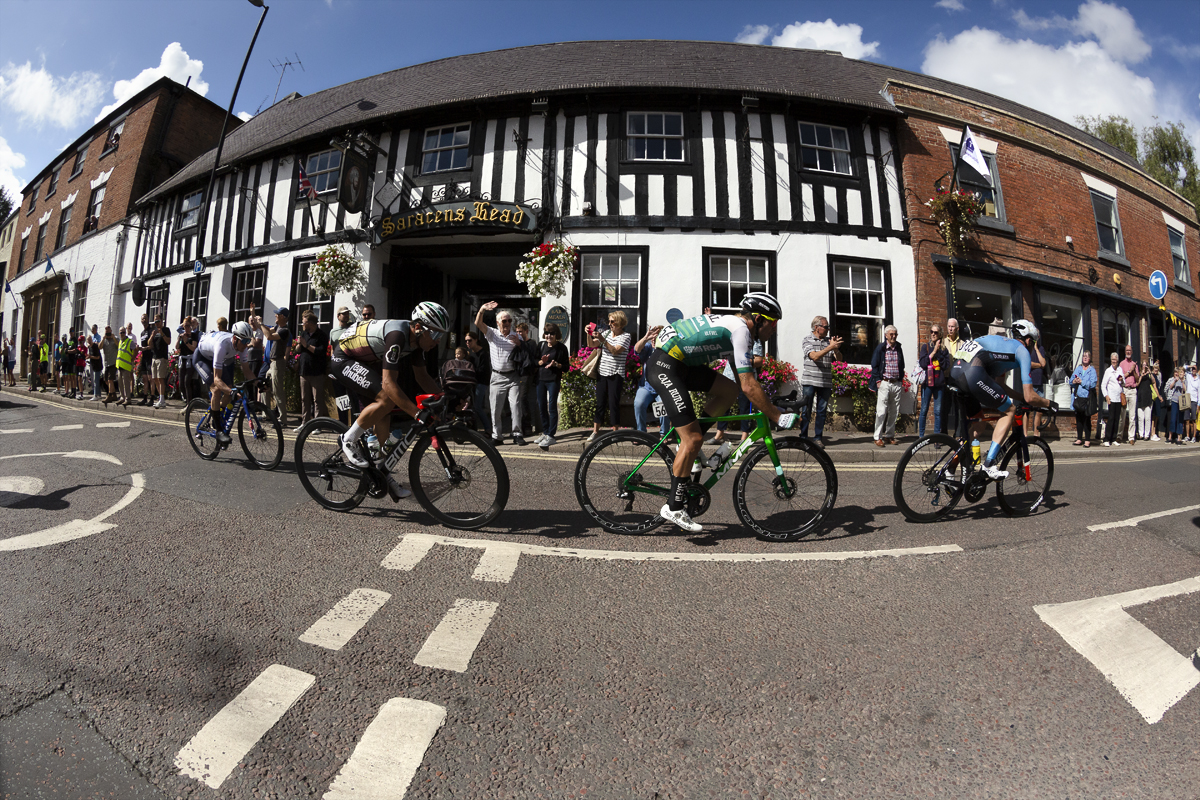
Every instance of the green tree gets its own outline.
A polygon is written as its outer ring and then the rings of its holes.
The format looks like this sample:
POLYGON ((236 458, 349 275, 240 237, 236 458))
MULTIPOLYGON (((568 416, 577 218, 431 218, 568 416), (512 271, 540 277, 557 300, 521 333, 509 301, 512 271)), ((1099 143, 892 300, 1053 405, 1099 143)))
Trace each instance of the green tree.
POLYGON ((0 223, 6 221, 14 206, 14 202, 5 187, 0 186, 0 223))
POLYGON ((1076 116, 1076 121, 1080 128, 1090 134, 1125 152, 1134 158, 1139 160, 1138 135, 1136 129, 1127 118, 1116 115, 1110 115, 1106 117, 1094 116, 1076 116))
MULTIPOLYGON (((1141 139, 1143 154, 1142 162, 1148 174, 1185 197, 1196 209, 1200 209, 1200 171, 1197 167, 1194 148, 1181 124, 1173 122, 1148 126, 1143 130, 1141 139)), ((1196 218, 1200 219, 1200 210, 1196 218)))

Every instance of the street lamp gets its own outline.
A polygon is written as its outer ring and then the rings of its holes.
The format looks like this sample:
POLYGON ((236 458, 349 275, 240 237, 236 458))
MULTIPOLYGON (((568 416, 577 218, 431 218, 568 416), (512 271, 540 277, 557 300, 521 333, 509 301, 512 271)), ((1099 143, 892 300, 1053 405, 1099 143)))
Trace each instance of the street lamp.
POLYGON ((230 120, 246 67, 269 7, 264 4, 264 0, 247 0, 252 5, 263 9, 241 68, 223 123, 207 188, 203 196, 200 209, 198 239, 196 253, 197 261, 203 263, 203 249, 205 244, 207 211, 210 203, 216 173, 219 165, 228 124, 230 120))

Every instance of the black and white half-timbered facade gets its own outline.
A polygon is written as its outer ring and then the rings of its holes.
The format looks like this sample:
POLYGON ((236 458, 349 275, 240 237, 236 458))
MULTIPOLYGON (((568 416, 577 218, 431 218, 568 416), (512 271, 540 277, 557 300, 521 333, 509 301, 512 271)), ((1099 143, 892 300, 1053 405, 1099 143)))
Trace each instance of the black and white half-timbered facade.
POLYGON ((569 312, 568 344, 577 347, 582 326, 624 309, 635 338, 676 311, 685 316, 734 308, 747 290, 776 293, 786 311, 773 348, 796 364, 812 317, 825 314, 848 343, 847 360, 864 363, 887 323, 914 332, 917 306, 896 142, 897 111, 882 92, 878 74, 835 53, 720 43, 624 41, 545 45, 457 57, 377 75, 307 96, 290 95, 228 135, 211 199, 204 197, 214 153, 199 158, 142 199, 133 250, 120 275, 125 317, 137 319, 129 291, 137 280, 171 321, 192 313, 210 330, 219 316, 243 320, 250 309, 311 309, 328 325, 337 305, 375 304, 379 316, 406 318, 419 300, 438 300, 451 311, 458 340, 481 304, 495 298, 538 327, 556 306, 569 312), (564 297, 533 298, 514 275, 522 256, 536 244, 560 238, 579 248, 579 270, 564 297), (369 265, 366 290, 358 296, 316 297, 307 278, 315 253, 331 243, 344 243, 369 265))

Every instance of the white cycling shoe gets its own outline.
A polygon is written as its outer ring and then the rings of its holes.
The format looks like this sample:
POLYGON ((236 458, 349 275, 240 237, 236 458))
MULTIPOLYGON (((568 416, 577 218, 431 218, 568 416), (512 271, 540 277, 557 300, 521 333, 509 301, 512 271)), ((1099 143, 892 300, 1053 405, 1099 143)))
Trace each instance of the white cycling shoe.
POLYGON ((352 465, 361 469, 366 469, 370 463, 360 441, 351 441, 347 440, 344 434, 339 437, 339 442, 344 458, 352 465))
POLYGON ((675 511, 670 510, 669 504, 665 504, 660 510, 660 517, 676 525, 683 530, 694 533, 702 532, 703 528, 700 524, 693 521, 688 514, 686 510, 682 509, 675 511))
POLYGON ((985 466, 982 468, 991 480, 1000 480, 1008 477, 1009 473, 1008 471, 1001 470, 995 466, 985 466))
POLYGON ((390 474, 388 474, 386 480, 388 494, 395 503, 400 500, 411 496, 411 491, 402 485, 390 474))

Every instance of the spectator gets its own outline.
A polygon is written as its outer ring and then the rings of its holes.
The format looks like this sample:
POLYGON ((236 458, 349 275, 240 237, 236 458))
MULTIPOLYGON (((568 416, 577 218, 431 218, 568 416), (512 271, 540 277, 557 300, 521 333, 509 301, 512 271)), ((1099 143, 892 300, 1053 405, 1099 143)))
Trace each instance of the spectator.
POLYGON ((1168 424, 1165 437, 1169 443, 1179 445, 1183 444, 1182 438, 1183 430, 1181 403, 1186 387, 1185 373, 1182 367, 1176 367, 1173 376, 1167 380, 1164 389, 1164 399, 1168 409, 1168 424))
POLYGON ((265 330, 260 316, 255 315, 253 306, 251 306, 250 313, 247 320, 253 335, 251 342, 241 356, 242 371, 244 380, 251 380, 258 377, 263 365, 265 354, 265 330))
MULTIPOLYGON (((956 392, 947 391, 943 398, 944 410, 943 414, 948 430, 952 430, 954 436, 961 438, 967 436, 967 421, 956 392)), ((949 357, 946 367, 947 375, 957 359, 957 353, 959 346, 964 343, 959 336, 959 325, 956 318, 948 318, 946 325, 946 335, 942 342, 944 348, 949 357)))
POLYGON ((64 383, 62 369, 62 362, 63 348, 67 340, 67 335, 63 334, 59 341, 54 342, 52 354, 53 374, 56 391, 54 392, 60 396, 65 395, 64 383))
POLYGON ((1181 406, 1183 423, 1187 433, 1187 443, 1193 443, 1197 442, 1197 405, 1200 401, 1200 371, 1198 371, 1196 361, 1184 367, 1185 392, 1188 396, 1188 402, 1186 410, 1181 406))
POLYGON ((1108 403, 1108 409, 1103 447, 1120 446, 1117 435, 1122 415, 1123 375, 1117 352, 1112 352, 1110 356, 1110 365, 1106 370, 1101 383, 1101 391, 1108 403))
POLYGON ((491 369, 489 391, 493 442, 498 445, 503 442, 502 412, 503 404, 507 400, 512 418, 512 433, 514 443, 521 446, 526 444, 521 432, 520 383, 513 357, 514 350, 521 346, 521 339, 513 330, 512 314, 506 310, 501 311, 495 316, 499 332, 485 324, 484 313, 496 309, 499 304, 494 300, 481 306, 475 320, 475 326, 488 343, 491 369))
POLYGON ((555 436, 558 425, 558 400, 561 384, 562 376, 570 367, 570 354, 561 341, 561 330, 557 324, 546 323, 543 330, 543 340, 539 345, 536 394, 543 434, 537 444, 544 450, 557 443, 555 436))
POLYGON ((624 330, 627 324, 627 316, 620 310, 608 314, 609 332, 598 331, 595 323, 589 323, 587 330, 589 346, 602 348, 596 387, 596 408, 593 431, 584 444, 590 444, 598 437, 600 426, 603 422, 605 409, 609 411, 610 423, 614 431, 620 427, 620 396, 625 377, 627 360, 632 336, 624 330))
POLYGON ((28 353, 29 364, 28 383, 28 391, 32 392, 40 388, 41 393, 45 391, 45 387, 40 385, 46 372, 49 358, 48 347, 45 342, 45 334, 39 334, 35 337, 31 337, 28 353), (47 352, 47 357, 44 361, 42 356, 43 352, 47 352))
POLYGON ((74 332, 72 328, 69 335, 64 333, 58 342, 55 342, 53 355, 55 375, 56 393, 61 396, 65 397, 69 395, 72 389, 72 376, 74 369, 74 358, 64 359, 74 340, 74 332))
POLYGON ((1137 420, 1136 411, 1137 387, 1140 380, 1140 368, 1134 358, 1132 345, 1125 345, 1125 359, 1119 363, 1122 374, 1122 387, 1124 398, 1125 414, 1121 415, 1126 427, 1129 445, 1134 445, 1136 438, 1137 420))
POLYGON ((300 376, 301 410, 301 420, 297 431, 306 423, 317 417, 325 416, 325 387, 329 336, 319 327, 316 314, 311 311, 305 311, 302 315, 303 326, 295 342, 295 348, 298 354, 298 371, 300 376))
POLYGON ((105 405, 116 400, 117 368, 117 358, 118 342, 117 337, 113 334, 111 326, 106 326, 100 345, 102 359, 103 377, 107 385, 107 392, 103 401, 105 405))
POLYGON ((163 314, 155 314, 154 326, 149 338, 149 349, 152 360, 151 377, 151 395, 157 393, 158 399, 152 406, 160 409, 166 407, 166 386, 169 373, 169 347, 171 340, 170 330, 165 327, 163 314))
POLYGON ((538 401, 537 388, 539 369, 540 350, 542 342, 531 337, 529 325, 523 320, 515 324, 515 329, 522 338, 522 345, 529 365, 521 369, 521 400, 524 421, 522 427, 522 435, 531 436, 534 432, 545 435, 545 426, 539 424, 535 431, 535 421, 540 423, 541 417, 538 401))
POLYGON ((935 433, 942 434, 946 432, 944 412, 945 394, 945 380, 953 362, 942 341, 941 326, 935 323, 931 327, 928 341, 922 344, 919 350, 919 363, 925 374, 925 378, 921 387, 921 399, 918 432, 918 437, 925 436, 927 415, 932 404, 935 424, 935 433))
POLYGON ((1143 359, 1140 368, 1141 376, 1135 391, 1136 395, 1136 438, 1146 441, 1150 439, 1151 425, 1151 419, 1154 397, 1154 384, 1148 359, 1143 359))
POLYGON ((287 376, 285 371, 289 369, 287 357, 291 350, 292 335, 288 326, 290 312, 287 307, 280 307, 275 314, 275 325, 267 329, 265 338, 271 342, 271 350, 267 375, 268 383, 263 389, 268 407, 274 399, 276 408, 275 412, 280 423, 284 427, 288 427, 287 410, 287 376))
POLYGON ((364 304, 361 313, 361 319, 364 321, 369 321, 375 319, 375 307, 371 304, 364 304))
POLYGON ((199 320, 195 317, 190 316, 185 320, 184 331, 179 340, 179 382, 185 408, 196 395, 196 387, 198 379, 194 366, 194 355, 200 339, 199 320))
POLYGON ((1160 370, 1160 361, 1154 360, 1149 363, 1154 393, 1151 418, 1153 425, 1153 432, 1150 441, 1160 441, 1165 438, 1166 416, 1167 405, 1165 401, 1163 377, 1160 370))
POLYGON ((5 333, 0 350, 0 365, 3 369, 3 379, 4 384, 11 387, 15 387, 15 347, 8 337, 5 333))
POLYGON ((483 430, 490 437, 492 433, 489 399, 489 390, 491 374, 490 348, 484 345, 478 334, 467 331, 464 336, 467 352, 467 359, 472 363, 478 381, 475 388, 473 410, 478 428, 483 430))
POLYGON ((833 391, 832 362, 842 358, 840 350, 843 341, 841 337, 829 335, 830 330, 828 318, 818 315, 811 321, 811 334, 802 341, 802 356, 801 381, 803 386, 800 425, 800 435, 807 438, 809 421, 815 399, 815 441, 821 448, 825 446, 823 433, 828 404, 833 391))
POLYGON ((120 328, 118 337, 116 362, 118 373, 118 382, 120 390, 120 405, 127 407, 132 400, 134 388, 133 381, 133 373, 136 348, 134 342, 130 336, 130 327, 120 328))
POLYGON ((898 331, 894 326, 890 325, 885 328, 885 341, 877 346, 871 360, 872 369, 869 388, 877 393, 877 399, 875 433, 875 446, 885 447, 885 439, 887 444, 898 444, 895 434, 895 428, 902 388, 905 365, 902 348, 898 340, 898 331))
POLYGON ((100 401, 104 375, 103 366, 103 358, 100 343, 88 335, 86 342, 88 353, 88 360, 92 381, 92 395, 88 400, 96 402, 100 401))
POLYGON ((92 324, 90 331, 90 340, 95 343, 99 344, 103 338, 98 329, 98 324, 92 324))
MULTIPOLYGON (((1045 369, 1047 365, 1047 359, 1045 351, 1039 341, 1035 341, 1034 346, 1030 353, 1031 357, 1031 367, 1030 374, 1031 384, 1036 394, 1040 397, 1044 397, 1045 383, 1045 369)), ((1034 412, 1033 425, 1033 430, 1038 430, 1041 423, 1041 412, 1040 408, 1034 412)), ((1003 331, 1001 335, 1007 335, 1007 331, 1003 331)))
POLYGON ((146 406, 151 404, 152 379, 151 372, 151 363, 153 358, 149 344, 151 331, 148 314, 142 314, 141 319, 142 330, 139 334, 139 349, 140 359, 137 363, 137 379, 141 385, 141 401, 138 406, 146 406))
POLYGON ((1091 421, 1093 397, 1092 392, 1096 389, 1098 382, 1096 370, 1091 364, 1091 352, 1085 350, 1082 355, 1080 365, 1076 367, 1071 377, 1072 397, 1072 408, 1076 416, 1077 438, 1072 445, 1082 445, 1086 448, 1091 446, 1091 421))
MULTIPOLYGON (((637 389, 634 400, 635 428, 646 433, 651 405, 658 396, 656 390, 647 382, 644 369, 639 372, 637 383, 637 389)), ((633 345, 633 354, 643 366, 647 363, 655 347, 654 342, 657 336, 662 331, 662 326, 656 326, 649 329, 645 335, 633 345)), ((663 417, 658 420, 661 431, 665 423, 663 417)))
POLYGON ((74 355, 74 377, 77 388, 73 396, 83 402, 86 389, 85 383, 90 376, 88 360, 90 338, 85 330, 80 330, 74 342, 74 346, 70 353, 74 355))

